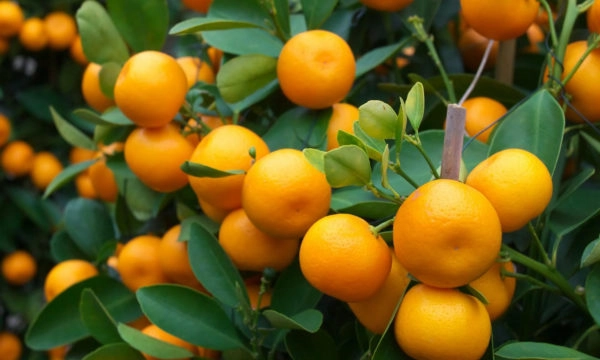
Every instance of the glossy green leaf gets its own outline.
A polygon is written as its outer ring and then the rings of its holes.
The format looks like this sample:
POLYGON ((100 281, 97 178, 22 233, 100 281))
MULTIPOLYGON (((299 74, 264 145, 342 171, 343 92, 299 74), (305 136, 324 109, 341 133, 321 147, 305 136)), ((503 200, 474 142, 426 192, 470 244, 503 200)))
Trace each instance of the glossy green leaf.
POLYGON ((565 123, 564 114, 559 104, 554 97, 545 90, 539 90, 517 106, 509 111, 493 131, 490 143, 490 154, 509 148, 519 148, 527 150, 538 156, 546 165, 552 174, 557 162, 562 142, 565 123))
POLYGON ((242 290, 245 286, 242 278, 230 259, 219 244, 218 239, 204 228, 196 223, 191 223, 189 229, 188 251, 193 272, 197 278, 207 290, 211 294, 222 303, 232 308, 236 308, 242 303, 250 304, 246 292, 242 290))
POLYGON ((216 78, 216 83, 224 100, 230 103, 235 103, 241 101, 258 90, 264 87, 277 78, 276 69, 277 59, 268 56, 255 54, 256 55, 244 55, 233 58, 221 66, 216 78))
POLYGON ((347 187, 334 190, 332 195, 331 204, 331 209, 336 212, 348 213, 369 219, 380 219, 392 216, 396 213, 399 205, 390 201, 375 197, 371 192, 367 191, 362 187, 347 187))
POLYGON ((230 103, 226 106, 234 112, 240 113, 255 104, 265 99, 279 88, 279 82, 275 77, 274 79, 261 88, 255 91, 243 99, 234 103, 230 103))
POLYGON ((590 266, 600 261, 600 237, 587 245, 581 257, 581 267, 585 267, 590 266))
POLYGON ((116 343, 121 342, 121 338, 116 328, 117 324, 112 318, 105 307, 91 289, 84 289, 81 294, 81 301, 79 307, 79 311, 84 325, 90 333, 99 343, 104 344, 116 343))
POLYGON ((219 170, 202 164, 196 163, 189 161, 185 161, 181 166, 182 171, 187 174, 191 176, 198 177, 203 177, 218 178, 230 176, 235 175, 243 174, 246 172, 243 170, 233 170, 235 169, 225 171, 219 170))
POLYGON ((95 259, 97 255, 104 243, 115 239, 115 234, 111 217, 106 207, 102 202, 95 200, 83 198, 73 198, 66 206, 64 210, 64 224, 67 232, 80 249, 90 259, 95 259))
POLYGON ((70 259, 85 259, 87 256, 78 246, 68 234, 65 229, 58 229, 52 236, 50 240, 50 252, 53 260, 58 262, 70 259))
POLYGON ((363 75, 376 67, 384 62, 391 57, 403 47, 407 45, 408 41, 412 39, 409 37, 405 37, 399 42, 394 44, 382 46, 369 51, 356 60, 356 65, 355 76, 358 77, 363 75))
POLYGON ((339 357, 336 344, 333 338, 325 330, 320 330, 315 333, 312 333, 297 330, 288 332, 285 338, 285 345, 291 357, 296 360, 325 360, 338 359, 339 357), (318 351, 313 350, 318 348, 318 351))
POLYGON ((102 64, 109 62, 114 62, 122 64, 129 58, 129 51, 125 43, 116 27, 105 8, 98 2, 91 0, 85 0, 77 11, 76 18, 79 32, 81 36, 83 49, 86 56, 91 62, 102 64), (102 47, 97 45, 102 43, 102 47))
POLYGON ((41 199, 37 193, 29 191, 25 188, 6 184, 7 185, 3 185, 6 194, 12 203, 36 226, 45 231, 49 231, 55 226, 58 221, 55 212, 60 210, 54 208, 55 204, 46 199, 41 199))
POLYGON ((174 35, 181 35, 192 34, 204 31, 226 30, 248 28, 259 28, 258 25, 250 22, 222 19, 209 18, 203 17, 196 17, 184 20, 176 24, 170 29, 169 34, 174 35))
POLYGON ((565 198, 554 208, 550 214, 549 228, 559 237, 563 236, 579 228, 580 226, 600 213, 600 188, 589 186, 582 186, 573 192, 569 197, 565 198))
POLYGON ((134 52, 140 52, 146 50, 155 50, 160 51, 164 45, 169 25, 169 10, 166 0, 131 0, 127 1, 113 0, 108 0, 107 5, 109 13, 116 27, 134 52))
POLYGON ((125 343, 115 343, 101 346, 97 348, 85 356, 82 360, 104 360, 108 359, 115 360, 143 360, 145 359, 141 353, 133 348, 129 345, 125 343))
POLYGON ((267 309, 262 313, 274 327, 280 329, 289 329, 302 330, 313 333, 319 330, 323 321, 323 314, 317 310, 313 309, 309 309, 289 317, 274 310, 267 309))
POLYGON ((308 29, 319 29, 328 18, 329 18, 338 2, 338 0, 301 0, 303 10, 303 14, 305 19, 306 25, 308 29))
POLYGON ((120 335, 131 347, 156 358, 165 359, 178 359, 189 358, 194 355, 187 349, 152 337, 143 333, 139 330, 124 324, 120 323, 117 328, 120 335))
POLYGON ((96 160, 87 160, 82 162, 73 164, 66 167, 49 183, 44 192, 43 198, 46 198, 59 189, 68 184, 79 174, 91 166, 96 160))
POLYGON ((355 185, 361 186, 369 184, 371 180, 371 168, 370 161, 365 151, 359 147, 354 145, 343 145, 324 154, 324 169, 327 180, 333 188, 355 185))
POLYGON ((389 104, 379 100, 370 100, 359 107, 359 121, 360 126, 369 136, 379 140, 392 139, 395 137, 395 133, 397 118, 397 114, 389 104))
POLYGON ((129 178, 125 181, 124 189, 125 199, 127 204, 135 218, 141 221, 149 220, 157 215, 161 209, 166 196, 166 194, 157 192, 147 187, 137 178, 129 178))
POLYGON ((223 350, 243 347, 244 343, 240 338, 234 325, 227 314, 215 299, 188 287, 176 285, 165 285, 146 286, 137 291, 137 297, 144 312, 151 322, 170 333, 193 344, 217 350, 223 350))
POLYGON ((289 9, 290 5, 288 0, 272 0, 274 1, 264 2, 262 6, 266 6, 267 10, 273 14, 272 20, 278 32, 280 37, 284 39, 288 39, 291 37, 290 18, 290 11, 289 9))
POLYGON ((369 158, 377 161, 381 161, 382 154, 385 149, 386 144, 385 140, 380 139, 376 139, 368 135, 360 126, 359 122, 355 122, 353 130, 356 137, 365 145, 367 153, 369 156, 369 158))
POLYGON ((118 77, 122 68, 121 64, 114 62, 108 62, 103 64, 101 70, 99 74, 99 78, 100 88, 103 94, 109 98, 114 99, 114 87, 116 83, 118 77))
POLYGON ((279 276, 274 286, 273 291, 270 308, 282 314, 289 316, 300 313, 305 310, 314 308, 322 297, 322 293, 311 285, 302 274, 298 261, 293 261, 279 276))
POLYGON ((582 360, 587 359, 598 359, 596 358, 567 347, 547 343, 523 341, 521 342, 512 342, 503 346, 495 352, 495 358, 501 360, 512 360, 523 359, 532 360, 537 359, 552 360, 565 359, 573 360, 578 359, 582 360))
POLYGON ((600 325, 600 266, 596 265, 587 276, 585 283, 585 297, 588 308, 589 311, 596 324, 600 325))
POLYGON ((263 136, 271 151, 283 148, 292 148, 296 149, 313 148, 325 150, 326 146, 327 127, 329 119, 331 118, 331 109, 317 110, 311 110, 301 107, 294 107, 281 115, 263 136))
POLYGON ((126 117, 118 107, 114 106, 106 110, 101 116, 103 120, 108 125, 115 125, 124 126, 128 125, 132 126, 134 124, 130 119, 126 117))
POLYGON ((134 295, 120 281, 104 276, 97 276, 76 284, 67 289, 45 306, 30 325, 26 334, 25 339, 27 346, 35 350, 45 350, 71 343, 89 336, 90 333, 82 321, 78 311, 82 290, 91 288, 113 319, 117 321, 127 322, 137 319, 142 315, 134 295))
POLYGON ((405 108, 406 115, 411 124, 412 128, 417 132, 423 119, 424 114, 425 110, 425 101, 424 88, 422 83, 418 82, 413 85, 406 98, 404 110, 405 108))
POLYGON ((302 150, 305 157, 311 164, 312 165, 320 171, 324 173, 324 157, 326 153, 325 151, 320 150, 312 148, 306 148, 302 150))
POLYGON ((553 208, 560 205, 564 199, 568 199, 574 192, 582 186, 594 175, 596 171, 594 167, 588 166, 583 166, 573 177, 561 184, 561 188, 558 197, 551 205, 552 209, 553 208))
POLYGON ((51 107, 50 110, 54 123, 59 133, 64 140, 71 145, 75 147, 80 147, 93 150, 97 147, 93 140, 76 127, 70 123, 51 107))

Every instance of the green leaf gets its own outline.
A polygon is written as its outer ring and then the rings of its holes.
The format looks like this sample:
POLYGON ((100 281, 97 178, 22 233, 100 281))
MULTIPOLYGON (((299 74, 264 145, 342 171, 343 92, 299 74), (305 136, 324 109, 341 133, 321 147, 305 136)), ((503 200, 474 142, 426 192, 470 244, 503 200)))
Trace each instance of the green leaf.
POLYGON ((320 171, 324 173, 325 172, 324 167, 324 157, 326 153, 325 151, 320 150, 312 148, 306 148, 302 150, 305 157, 311 164, 312 165, 320 171))
POLYGON ((116 327, 116 322, 112 318, 105 307, 91 289, 84 289, 81 295, 81 301, 79 307, 79 311, 81 315, 82 321, 86 328, 95 339, 102 344, 119 343, 121 339, 116 327))
POLYGON ((241 101, 260 89, 264 87, 277 78, 276 69, 277 60, 275 58, 258 54, 244 55, 233 58, 221 66, 216 78, 216 84, 224 100, 230 103, 235 103, 241 101))
POLYGON ((221 306, 215 299, 188 287, 176 285, 165 285, 146 286, 138 290, 137 297, 144 312, 152 322, 164 330, 193 344, 217 350, 223 350, 243 347, 244 343, 240 338, 235 327, 221 306))
POLYGON ((328 18, 329 18, 338 2, 338 0, 301 0, 301 2, 305 19, 306 25, 308 29, 319 29, 328 18))
POLYGON ((157 216, 161 209, 164 201, 167 195, 153 190, 144 185, 137 177, 132 178, 127 178, 124 184, 124 192, 127 205, 137 220, 145 221, 157 216))
POLYGON ((172 35, 180 35, 193 34, 204 31, 227 30, 234 29, 257 28, 261 27, 256 24, 249 22, 233 20, 209 18, 203 17, 196 17, 187 19, 176 24, 170 29, 169 34, 172 35))
POLYGON ((50 107, 50 111, 55 125, 59 133, 64 140, 71 145, 75 147, 80 147, 88 149, 95 150, 96 149, 96 145, 92 139, 91 139, 80 130, 74 126, 62 117, 59 113, 55 111, 53 107, 50 107))
POLYGON ((54 212, 59 212, 60 210, 53 207, 53 203, 49 200, 41 199, 37 193, 28 190, 24 187, 11 186, 3 184, 5 191, 5 193, 8 197, 21 212, 38 227, 43 231, 48 232, 55 226, 58 221, 54 212))
POLYGON ((279 88, 279 81, 275 78, 265 86, 257 90, 238 102, 228 104, 228 108, 229 108, 234 112, 239 113, 247 109, 251 106, 263 100, 279 88))
POLYGON ((267 143, 271 151, 283 148, 292 148, 301 150, 305 148, 313 148, 325 150, 326 146, 326 134, 328 123, 332 112, 331 108, 320 110, 312 110, 302 107, 294 107, 281 115, 262 137, 267 143))
POLYGON ((503 346, 495 352, 495 357, 500 360, 525 359, 529 360, 540 359, 548 360, 563 359, 575 360, 576 359, 598 359, 588 355, 567 347, 547 343, 535 342, 527 342, 512 342, 503 346))
POLYGON ((139 52, 147 50, 155 50, 160 51, 164 45, 169 25, 169 10, 166 0, 131 0, 127 1, 113 0, 108 0, 107 3, 108 10, 113 21, 119 32, 127 42, 134 52, 139 52))
POLYGON ((381 161, 382 154, 385 149, 386 144, 385 140, 380 139, 376 139, 370 136, 361 128, 359 123, 355 121, 353 129, 355 136, 363 143, 370 158, 376 161, 381 161))
POLYGON ((358 77, 368 72, 384 62, 391 57, 403 47, 406 46, 411 38, 409 37, 404 37, 401 41, 397 43, 376 48, 367 52, 357 59, 356 64, 355 76, 358 77))
POLYGON ((101 346, 97 348, 84 357, 82 360, 104 360, 108 359, 115 360, 143 360, 145 359, 141 353, 133 348, 129 345, 125 343, 115 343, 101 346))
POLYGON ((405 111, 413 129, 417 132, 423 119, 424 114, 425 110, 425 98, 423 84, 418 82, 413 85, 406 98, 405 105, 405 111))
POLYGON ((288 329, 303 330, 312 333, 314 333, 320 329, 323 321, 323 314, 317 310, 313 309, 308 309, 293 316, 287 316, 274 310, 267 309, 262 313, 274 327, 280 329, 288 329))
POLYGON ((121 64, 114 62, 108 62, 103 64, 99 74, 99 81, 101 90, 103 94, 109 98, 114 99, 114 87, 116 83, 118 77, 122 68, 121 64))
POLYGON ((600 266, 596 265, 587 276, 585 284, 585 297, 589 312, 597 325, 600 325, 600 266))
POLYGON ((558 197, 551 206, 553 208, 561 204, 564 199, 568 199, 574 192, 587 182, 595 173, 595 168, 588 166, 582 166, 578 173, 570 179, 562 184, 561 185, 560 193, 558 197))
POLYGON ((344 187, 346 188, 337 189, 332 193, 331 208, 334 212, 350 213, 368 219, 380 219, 392 216, 396 213, 399 205, 390 201, 382 199, 376 197, 370 192, 361 187, 344 187))
POLYGON ((81 294, 84 289, 91 289, 113 318, 117 321, 127 322, 137 319, 142 315, 134 295, 120 281, 104 276, 96 276, 71 286, 46 305, 30 325, 25 337, 25 341, 28 347, 35 350, 46 350, 59 346, 72 343, 89 336, 90 333, 82 321, 79 312, 75 310, 79 308, 81 294))
POLYGON ((58 229, 52 236, 50 240, 50 250, 52 259, 58 262, 63 261, 69 259, 84 259, 88 256, 84 253, 82 251, 64 229, 58 229))
POLYGON ((596 263, 600 261, 600 237, 587 245, 581 257, 581 267, 586 267, 596 263))
POLYGON ((245 287, 243 280, 231 261, 218 242, 218 239, 204 228, 196 223, 190 223, 189 233, 188 248, 190 260, 194 274, 201 283, 207 290, 211 294, 219 301, 232 308, 237 308, 243 302, 249 305, 249 301, 245 291, 242 291, 245 287))
POLYGON ((117 327, 120 336, 133 348, 138 350, 143 353, 156 358, 165 359, 183 359, 192 357, 193 355, 189 350, 182 347, 165 342, 143 333, 139 330, 124 324, 120 323, 117 327))
POLYGON ((355 185, 362 186, 371 183, 371 168, 369 158, 365 151, 359 147, 354 145, 343 145, 324 154, 324 169, 327 180, 333 188, 355 185))
POLYGON ((558 102, 547 90, 539 90, 517 106, 509 111, 497 125, 492 134, 489 151, 489 155, 508 148, 520 148, 530 151, 542 160, 552 174, 554 172, 563 139, 563 135, 565 123, 564 114, 558 102))
POLYGON ((395 137, 395 133, 397 118, 397 114, 389 104, 379 100, 370 100, 359 107, 359 118, 358 122, 366 134, 373 138, 381 140, 392 139, 395 137))
POLYGON ((285 39, 289 39, 291 35, 290 24, 290 13, 289 9, 290 5, 288 0, 273 0, 273 1, 262 3, 264 4, 273 4, 273 9, 268 5, 266 5, 266 10, 273 13, 273 21, 275 26, 279 31, 281 36, 285 39))
POLYGON ((285 345, 291 357, 296 360, 325 360, 338 359, 339 357, 336 344, 333 338, 325 330, 320 330, 315 333, 311 333, 295 330, 288 333, 285 338, 285 345), (318 348, 318 352, 314 350, 318 348))
MULTIPOLYGON (((122 65, 129 57, 129 51, 126 45, 109 15, 101 4, 92 0, 85 0, 77 12, 76 17, 79 32, 81 35, 83 49, 86 56, 91 62, 102 64, 109 62, 115 62, 122 65)), ((136 15, 139 12, 135 11, 136 15)))
POLYGON ((233 175, 245 174, 245 170, 232 170, 224 171, 213 168, 202 164, 196 163, 189 161, 185 161, 181 166, 182 171, 189 175, 196 177, 205 177, 216 178, 225 177, 233 175))
POLYGON ((102 202, 95 200, 83 198, 76 198, 68 202, 64 210, 64 222, 66 231, 77 245, 81 251, 85 253, 88 259, 95 259, 106 241, 110 241, 115 239, 115 234, 111 217, 106 207, 102 202))
POLYGON ((289 316, 300 313, 305 310, 314 308, 322 297, 322 293, 310 285, 302 273, 298 261, 293 261, 279 276, 274 286, 273 291, 270 308, 282 314, 289 316))
POLYGON ((577 229, 583 224, 597 215, 600 211, 600 188, 591 186, 581 186, 569 196, 562 199, 560 203, 554 208, 550 214, 550 220, 548 226, 557 236, 561 237, 577 229))
POLYGON ((47 198, 49 196, 57 190, 70 183, 77 175, 85 170, 91 166, 97 160, 87 160, 82 162, 70 165, 64 168, 50 183, 46 188, 43 195, 43 198, 47 198))

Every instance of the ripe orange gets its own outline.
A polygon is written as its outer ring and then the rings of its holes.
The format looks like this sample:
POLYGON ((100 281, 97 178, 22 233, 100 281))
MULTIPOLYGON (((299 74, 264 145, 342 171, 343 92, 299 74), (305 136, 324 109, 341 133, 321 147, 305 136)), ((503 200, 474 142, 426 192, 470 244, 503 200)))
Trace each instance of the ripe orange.
POLYGON ((37 271, 37 265, 34 257, 29 252, 22 250, 17 250, 5 256, 2 260, 1 266, 2 274, 6 282, 12 285, 20 286, 25 284, 32 280, 37 271))
POLYGON ((0 37, 0 55, 3 55, 7 53, 10 47, 10 43, 9 39, 4 38, 0 37))
POLYGON ((77 25, 73 17, 68 13, 61 11, 54 11, 47 14, 44 18, 44 26, 48 39, 48 46, 54 50, 63 50, 68 49, 77 36, 77 25))
POLYGON ((221 60, 223 56, 223 51, 217 48, 210 46, 209 46, 207 50, 207 54, 210 60, 213 71, 216 74, 220 68, 221 60))
POLYGON ((596 33, 600 33, 600 2, 594 1, 590 8, 588 8, 586 15, 587 22, 587 26, 590 32, 596 33))
POLYGON ((141 287, 144 286, 162 283, 168 283, 169 279, 160 266, 160 260, 161 254, 159 251, 161 239, 157 236, 151 235, 140 235, 129 240, 122 248, 118 255, 118 271, 124 285, 134 292, 141 287))
POLYGON ((336 34, 325 30, 309 30, 295 35, 284 44, 277 62, 277 75, 282 91, 291 102, 312 109, 319 109, 326 108, 344 99, 349 92, 354 82, 356 65, 355 59, 351 49, 345 40, 336 34))
POLYGON ((19 337, 13 333, 6 331, 2 331, 0 334, 0 352, 3 360, 17 360, 21 359, 21 355, 23 351, 23 346, 21 341, 19 337))
POLYGON ((409 289, 405 295, 396 316, 394 329, 397 343, 407 355, 415 359, 445 360, 449 359, 474 360, 480 359, 487 349, 491 336, 491 322, 483 304, 473 296, 463 293, 456 289, 444 289, 428 286, 424 284, 417 284, 409 289))
POLYGON ((11 135, 12 127, 10 120, 5 115, 1 114, 0 115, 0 147, 4 146, 9 140, 11 135))
POLYGON ((369 8, 380 11, 392 12, 399 11, 410 5, 414 0, 359 0, 362 4, 369 8))
POLYGON ((349 133, 354 134, 353 126, 355 121, 357 121, 359 116, 359 111, 357 107, 353 105, 345 103, 337 103, 332 106, 332 114, 329 120, 327 130, 327 150, 330 150, 339 147, 339 143, 337 139, 337 134, 339 130, 342 130, 349 133))
POLYGON ((90 166, 87 170, 95 194, 102 200, 108 202, 115 202, 118 196, 118 185, 114 173, 106 164, 106 155, 99 153, 100 159, 90 166))
POLYGON ((553 188, 551 175, 544 163, 533 154, 525 150, 513 148, 500 151, 492 155, 477 165, 468 175, 466 179, 466 184, 476 189, 486 197, 496 210, 501 223, 503 232, 512 232, 525 226, 528 222, 542 213, 551 200, 553 188))
POLYGON ((202 211, 208 218, 217 223, 220 224, 224 219, 232 210, 226 209, 222 209, 204 201, 199 199, 199 205, 202 211))
POLYGON ((502 237, 500 222, 494 208, 484 195, 473 188, 458 181, 446 179, 438 179, 426 183, 415 190, 398 209, 393 226, 393 238, 395 253, 401 263, 414 277, 426 284, 443 288, 457 287, 467 284, 481 275, 494 263, 500 250, 502 237))
POLYGON ((301 243, 299 255, 300 267, 302 272, 309 283, 323 293, 346 302, 354 302, 363 301, 372 297, 383 285, 390 272, 392 264, 392 257, 388 246, 381 236, 374 234, 369 224, 363 219, 357 216, 349 214, 332 214, 318 220, 308 229, 301 243))
MULTIPOLYGON (((482 59, 489 41, 489 39, 480 34, 472 28, 468 28, 460 33, 458 40, 457 46, 462 58, 465 69, 473 72, 477 70, 482 59)), ((499 41, 494 41, 493 45, 484 68, 485 70, 495 67, 499 46, 499 41)))
POLYGON ((181 231, 181 225, 178 224, 173 226, 162 236, 159 247, 159 266, 167 277, 174 282, 192 287, 201 290, 205 290, 195 276, 192 270, 189 259, 186 241, 180 241, 179 238, 181 231))
MULTIPOLYGON (((248 278, 244 282, 246 289, 250 302, 252 309, 257 309, 258 304, 258 300, 260 292, 261 283, 260 278, 248 278)), ((266 308, 270 306, 272 297, 272 288, 267 287, 266 291, 262 294, 260 301, 260 309, 266 308)))
POLYGON ((157 192, 172 192, 180 189, 188 184, 188 176, 180 168, 185 161, 189 160, 194 149, 174 124, 168 124, 161 127, 147 128, 139 127, 131 132, 127 138, 124 150, 125 160, 131 171, 146 185, 157 192))
POLYGON ((498 319, 507 310, 511 303, 516 287, 516 280, 514 277, 506 276, 501 273, 501 269, 511 272, 515 272, 515 265, 510 261, 497 261, 483 275, 470 283, 469 285, 481 293, 485 297, 488 302, 485 306, 492 321, 498 319))
POLYGON ((221 351, 213 350, 214 349, 209 349, 199 346, 196 348, 199 357, 205 359, 217 360, 221 359, 221 351))
POLYGON ((30 51, 39 51, 45 48, 48 43, 48 39, 47 35, 45 31, 44 22, 41 18, 35 17, 31 17, 24 22, 20 30, 19 35, 19 40, 24 48, 30 51))
POLYGON ((63 166, 59 159, 52 153, 48 151, 41 151, 34 156, 34 157, 30 174, 33 184, 40 190, 44 190, 63 169, 63 166))
POLYGON ((64 346, 60 346, 47 350, 46 353, 48 356, 48 360, 64 360, 66 359, 66 355, 69 349, 69 345, 62 345, 64 346))
POLYGON ((0 38, 8 38, 14 36, 18 34, 24 22, 24 15, 22 10, 18 3, 10 1, 0 1, 0 38))
POLYGON ((202 137, 213 129, 224 125, 225 124, 232 124, 232 117, 223 118, 219 116, 200 115, 200 125, 194 118, 190 118, 187 123, 183 128, 183 132, 186 138, 194 147, 198 145, 202 137))
POLYGON ((221 224, 218 236, 220 245, 227 254, 238 269, 244 271, 252 271, 261 272, 266 268, 272 268, 277 271, 281 271, 292 263, 298 251, 300 240, 299 238, 275 238, 266 234, 254 226, 248 218, 246 213, 243 208, 231 211, 226 217, 221 224))
POLYGON ((537 0, 514 0, 492 1, 470 0, 460 0, 462 14, 467 23, 479 33, 488 38, 496 40, 507 40, 516 38, 525 33, 529 27, 536 19, 540 5, 537 0))
POLYGON ((87 104, 95 110, 101 113, 105 111, 108 108, 115 105, 115 101, 107 96, 101 89, 99 76, 102 66, 95 63, 89 63, 86 67, 82 76, 81 87, 82 94, 87 104))
POLYGON ((170 123, 184 103, 186 94, 188 89, 186 75, 175 59, 169 55, 158 51, 142 51, 129 58, 121 70, 116 81, 114 89, 114 97, 117 105, 126 116, 140 127, 160 127, 170 123))
POLYGON ((87 261, 79 259, 70 259, 58 263, 50 270, 46 277, 44 285, 44 291, 46 299, 49 302, 62 292, 71 286, 82 281, 97 275, 98 271, 94 265, 87 261))
POLYGON ((72 147, 69 152, 69 163, 74 164, 93 159, 97 156, 97 151, 80 147, 72 147))
POLYGON ((540 49, 543 44, 545 40, 546 35, 544 31, 540 25, 533 23, 528 29, 526 33, 528 42, 528 45, 521 49, 523 52, 528 53, 536 54, 540 53, 540 49))
POLYGON ((279 149, 259 159, 247 172, 242 191, 242 204, 249 218, 255 226, 264 232, 274 237, 285 238, 300 238, 313 223, 328 214, 331 197, 331 188, 323 173, 310 164, 301 151, 294 149, 279 149))
POLYGON ((80 173, 76 176, 75 180, 75 184, 76 190, 79 196, 85 198, 94 199, 98 198, 96 191, 92 183, 89 173, 87 171, 80 173))
POLYGON ((475 138, 486 144, 495 126, 496 126, 495 122, 503 116, 507 112, 507 108, 500 102, 491 98, 481 96, 467 99, 462 105, 466 110, 465 129, 468 135, 472 137, 479 133, 481 133, 475 138), (487 128, 484 132, 483 130, 487 128))
MULTIPOLYGON (((184 348, 188 350, 194 354, 196 354, 196 347, 193 345, 163 330, 154 324, 150 324, 141 330, 141 332, 147 335, 157 339, 161 340, 170 344, 178 346, 184 348)), ((153 357, 146 354, 142 354, 146 360, 158 360, 158 358, 153 357)), ((180 360, 185 360, 183 359, 177 359, 180 360)))
POLYGON ((83 66, 89 64, 89 61, 83 50, 82 41, 80 35, 78 34, 75 38, 71 44, 69 48, 69 52, 72 59, 79 64, 83 66))
POLYGON ((402 266, 395 255, 393 249, 389 249, 392 254, 392 263, 390 272, 385 281, 378 291, 370 297, 362 301, 348 303, 349 307, 360 323, 370 331, 376 334, 383 334, 390 320, 394 314, 397 304, 404 292, 410 281, 408 273, 402 266))
POLYGON ((10 177, 19 177, 27 175, 31 171, 33 159, 35 155, 34 151, 31 145, 24 141, 20 140, 15 140, 8 143, 2 151, 0 159, 3 171, 10 177))
MULTIPOLYGON (((239 125, 224 125, 213 130, 202 139, 195 149, 191 156, 190 161, 224 171, 237 170, 247 171, 255 161, 250 155, 249 151, 253 148, 256 154, 255 158, 260 159, 269 152, 268 146, 264 140, 250 129, 239 125)), ((216 178, 189 176, 189 182, 198 199, 224 210, 232 210, 241 207, 242 199, 242 188, 245 177, 243 173, 229 176, 216 178)))
POLYGON ((196 11, 200 13, 205 14, 207 13, 212 3, 212 0, 182 0, 182 4, 187 8, 196 11))
POLYGON ((211 65, 203 61, 199 57, 187 56, 176 58, 176 60, 182 68, 186 76, 188 87, 189 88, 195 85, 198 81, 210 84, 213 84, 215 81, 215 74, 211 65))

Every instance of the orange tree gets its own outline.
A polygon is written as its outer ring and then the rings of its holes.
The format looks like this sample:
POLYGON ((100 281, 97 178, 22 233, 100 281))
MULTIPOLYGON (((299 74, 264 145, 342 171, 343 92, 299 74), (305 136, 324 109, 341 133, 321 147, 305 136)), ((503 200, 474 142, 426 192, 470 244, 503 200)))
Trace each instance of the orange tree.
MULTIPOLYGON (((95 154, 67 167, 37 196, 27 193, 36 204, 59 198, 50 232, 18 243, 51 247, 51 259, 40 249, 36 257, 46 262, 36 284, 38 292, 51 265, 73 259, 86 260, 56 284, 62 291, 50 299, 41 299, 26 320, 25 344, 31 353, 66 346, 70 357, 90 359, 109 358, 326 358, 592 358, 600 355, 596 342, 599 322, 598 223, 600 196, 596 171, 600 149, 595 101, 598 97, 598 38, 586 13, 594 1, 561 0, 556 2, 520 0, 483 6, 481 1, 400 1, 394 8, 381 8, 377 1, 186 1, 86 1, 77 6, 76 19, 85 58, 102 67, 84 85, 99 102, 85 98, 88 106, 43 94, 28 109, 41 111, 61 136, 60 146, 86 149, 95 154), (487 142, 464 136, 463 102, 479 95, 498 101, 509 110, 497 120, 487 142), (329 130, 334 105, 341 102, 356 105, 359 114, 349 115, 352 126, 340 131, 329 130), (194 56, 198 68, 209 63, 217 77, 190 77, 175 65, 175 58, 194 56), (459 51, 459 40, 466 31, 480 31, 484 40, 483 55, 459 51), (75 196, 71 189, 84 176, 90 176, 92 194, 75 196), (170 335, 163 342, 142 331, 151 323, 170 335), (263 269, 240 267, 239 256, 252 257, 253 264, 278 263, 263 269), (221 222, 230 228, 241 213, 246 228, 221 233, 221 222), (231 138, 219 138, 239 126, 255 134, 231 138), (497 314, 482 310, 497 300, 505 303, 497 314), (544 35, 542 42, 525 32, 535 24, 544 35), (333 231, 338 213, 348 214, 340 232, 333 231), (165 245, 178 225, 180 246, 165 245), (525 150, 527 162, 511 156, 514 148, 525 150), (327 149, 328 133, 336 135, 338 147, 327 149), (464 69, 474 61, 482 64, 476 74, 464 69), (498 166, 494 159, 509 152, 507 163, 498 166), (191 153, 204 148, 215 149, 215 155, 191 153), (168 273, 182 273, 185 281, 168 273), (311 239, 303 248, 304 233, 311 239)), ((36 207, 26 202, 22 210, 27 214, 36 207)), ((7 198, 22 190, 10 188, 7 198)))

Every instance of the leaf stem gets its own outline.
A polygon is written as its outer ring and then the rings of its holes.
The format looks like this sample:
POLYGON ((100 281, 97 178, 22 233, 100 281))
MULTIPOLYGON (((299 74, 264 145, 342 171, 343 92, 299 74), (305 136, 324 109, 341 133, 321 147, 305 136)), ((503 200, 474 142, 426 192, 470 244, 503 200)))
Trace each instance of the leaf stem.
POLYGON ((419 184, 415 181, 403 170, 399 164, 400 163, 392 163, 394 164, 390 164, 390 168, 397 174, 399 175, 406 180, 409 184, 415 188, 415 189, 419 187, 419 184))
POLYGON ((371 232, 376 236, 378 236, 381 231, 390 226, 394 222, 395 218, 393 216, 392 218, 385 221, 375 226, 371 226, 371 232))
POLYGON ((548 256, 548 255, 535 229, 531 223, 530 221, 528 224, 528 230, 533 240, 533 242, 535 246, 539 251, 543 259, 544 263, 548 266, 554 266, 554 264, 548 256))
POLYGON ((594 324, 584 331, 582 335, 577 339, 573 345, 573 349, 578 350, 584 340, 591 334, 596 331, 600 330, 600 325, 596 324, 594 324))
POLYGON ((416 138, 412 136, 406 136, 405 139, 414 146, 416 147, 419 152, 423 157, 427 163, 430 169, 432 174, 436 179, 440 178, 437 168, 433 163, 431 159, 428 155, 423 147, 419 137, 418 138, 418 134, 416 138))

